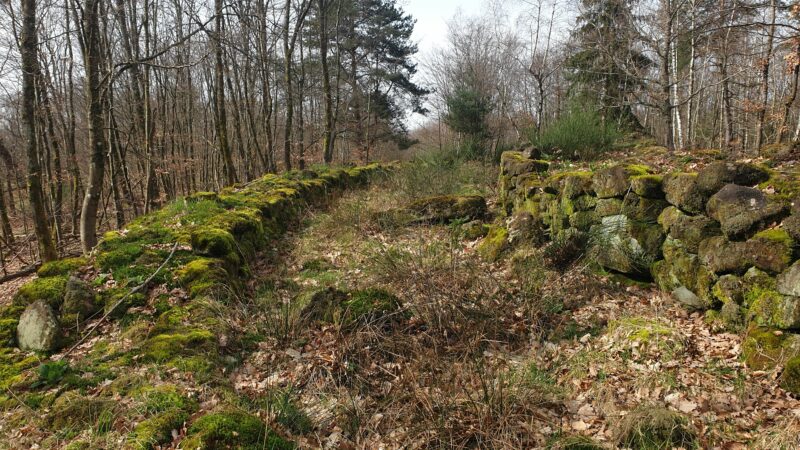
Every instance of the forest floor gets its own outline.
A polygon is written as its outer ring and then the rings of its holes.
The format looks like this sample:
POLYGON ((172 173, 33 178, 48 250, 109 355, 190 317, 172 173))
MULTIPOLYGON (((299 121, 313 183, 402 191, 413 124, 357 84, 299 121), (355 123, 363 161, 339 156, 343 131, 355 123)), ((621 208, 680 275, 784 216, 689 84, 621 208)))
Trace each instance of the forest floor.
MULTIPOLYGON (((308 425, 303 433, 294 437, 302 447, 315 448, 537 448, 562 446, 583 435, 609 446, 627 423, 624 418, 653 407, 662 407, 686 417, 702 448, 797 448, 800 428, 800 403, 776 386, 776 373, 750 371, 742 364, 739 335, 714 331, 699 314, 690 314, 653 287, 628 283, 593 273, 580 263, 562 272, 546 268, 535 249, 519 248, 494 264, 485 263, 474 251, 479 240, 466 239, 456 226, 429 225, 397 226, 384 220, 386 211, 424 193, 406 189, 418 180, 400 179, 402 173, 367 190, 348 194, 327 211, 309 216, 302 230, 291 235, 277 250, 276 259, 256 269, 254 292, 267 292, 269 308, 255 322, 281 324, 231 376, 239 393, 260 397, 280 389, 294 398, 300 411, 297 420, 308 425), (324 287, 348 291, 381 288, 399 297, 404 315, 396 321, 355 328, 310 324, 301 320, 299 298, 324 287)), ((492 198, 491 186, 474 174, 481 168, 461 167, 449 182, 426 187, 424 194, 483 193, 492 198)), ((289 423, 289 432, 305 429, 289 423)))
MULTIPOLYGON (((480 238, 470 239, 461 225, 404 224, 392 212, 416 199, 432 195, 481 194, 494 204, 496 173, 479 164, 432 162, 405 166, 367 189, 346 193, 326 209, 307 212, 302 224, 251 263, 247 293, 238 305, 220 313, 231 328, 252 340, 249 350, 225 372, 226 384, 278 432, 304 448, 611 448, 621 432, 628 432, 647 411, 671 411, 694 437, 693 446, 705 448, 800 448, 800 403, 776 385, 777 372, 751 371, 742 364, 741 336, 717 331, 698 314, 690 314, 652 286, 593 272, 584 261, 562 270, 548 266, 541 249, 518 245, 494 263, 485 262, 476 251, 480 238), (308 306, 337 291, 380 301, 396 296, 398 307, 356 323, 341 316, 311 321, 308 306)), ((130 379, 99 384, 89 395, 105 395, 134 378, 177 386, 201 399, 198 413, 209 410, 229 395, 180 372, 131 368, 130 379)), ((31 422, 23 428, 7 428, 0 418, 0 434, 8 432, 7 443, 27 448, 43 441, 47 432, 31 422)), ((105 339, 129 345, 119 326, 108 324, 101 332, 105 339)), ((180 448, 186 428, 173 433, 173 443, 163 448, 180 448)), ((106 441, 112 447, 125 440, 125 433, 110 434, 106 441)), ((89 341, 71 357, 75 360, 93 349, 89 341)), ((130 427, 121 416, 112 428, 130 427)))

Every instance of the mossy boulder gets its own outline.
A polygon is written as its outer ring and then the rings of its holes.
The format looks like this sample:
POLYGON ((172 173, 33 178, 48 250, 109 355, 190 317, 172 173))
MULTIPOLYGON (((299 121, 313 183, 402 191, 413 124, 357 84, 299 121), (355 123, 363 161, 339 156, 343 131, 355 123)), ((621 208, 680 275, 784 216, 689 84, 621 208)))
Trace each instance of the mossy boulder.
POLYGON ((800 395, 800 357, 793 357, 786 361, 780 380, 780 386, 787 391, 795 395, 800 395))
POLYGON ((39 300, 29 305, 22 314, 17 325, 17 342, 22 350, 33 351, 50 352, 56 350, 61 342, 62 332, 60 322, 53 308, 43 300, 39 300))
POLYGON ((726 330, 733 331, 739 331, 744 325, 744 318, 742 308, 740 305, 734 302, 725 302, 722 306, 719 312, 719 319, 726 330))
POLYGON ((191 297, 196 297, 206 293, 230 279, 229 275, 222 260, 211 258, 198 258, 189 262, 176 271, 176 276, 179 283, 183 286, 188 289, 191 297))
POLYGON ((800 152, 798 149, 796 144, 780 143, 776 143, 774 144, 770 144, 763 146, 759 149, 759 154, 763 157, 774 160, 782 160, 790 158, 800 152))
POLYGON ((471 240, 475 240, 484 237, 488 233, 489 227, 481 221, 477 220, 474 220, 461 225, 460 229, 465 239, 471 240))
POLYGON ((607 199, 598 199, 597 204, 595 210, 596 215, 601 218, 611 216, 618 215, 623 213, 623 200, 619 198, 609 198, 607 199))
POLYGON ((631 177, 639 175, 648 175, 648 170, 639 166, 631 166, 617 165, 596 171, 592 178, 593 188, 599 198, 604 198, 621 197, 631 190, 631 177))
POLYGON ((527 158, 522 152, 508 151, 501 154, 501 175, 509 177, 514 177, 525 174, 535 172, 546 172, 549 168, 549 163, 545 161, 527 158))
POLYGON ((692 214, 698 214, 704 212, 706 203, 708 196, 698 185, 697 180, 698 177, 696 173, 671 173, 664 176, 663 183, 663 187, 667 201, 682 210, 692 214))
POLYGON ((467 196, 439 196, 424 198, 413 202, 405 208, 412 214, 417 217, 417 222, 432 223, 449 223, 456 220, 470 220, 481 219, 485 217, 487 212, 487 205, 484 197, 475 195, 467 196))
POLYGON ((734 303, 738 305, 743 304, 744 294, 744 287, 741 278, 731 274, 727 274, 720 277, 713 287, 712 292, 715 298, 724 304, 729 303, 734 303))
POLYGON ((800 261, 797 261, 785 271, 778 275, 776 288, 778 292, 784 295, 800 297, 800 261))
POLYGON ((583 195, 593 195, 594 193, 592 178, 594 173, 588 171, 571 171, 567 172, 561 172, 553 175, 545 181, 550 193, 557 194, 561 194, 562 197, 573 198, 583 195))
POLYGON ((681 414, 656 405, 644 405, 628 413, 622 420, 616 433, 616 445, 620 448, 663 450, 678 448, 692 449, 697 447, 697 439, 696 432, 692 427, 687 417, 681 414))
POLYGON ((288 450, 297 448, 293 443, 280 437, 266 427, 262 420, 248 413, 236 410, 226 410, 207 414, 195 420, 188 429, 186 438, 181 444, 181 448, 209 450, 224 448, 251 449, 261 449, 288 450))
POLYGON ((636 194, 644 198, 657 199, 663 199, 665 195, 663 188, 663 175, 646 174, 644 175, 640 175, 632 176, 630 180, 631 186, 631 190, 636 194))
POLYGON ((665 235, 659 226, 632 220, 624 215, 602 217, 601 224, 592 227, 590 234, 593 253, 598 263, 603 267, 623 273, 648 273, 651 264, 661 258, 661 248, 665 235))
POLYGON ((710 237, 720 235, 721 232, 718 223, 703 215, 690 216, 684 213, 679 209, 675 207, 668 207, 662 211, 657 220, 662 226, 665 232, 671 237, 680 241, 687 250, 693 253, 697 253, 701 242, 710 237))
POLYGON ((752 370, 767 370, 772 369, 790 359, 800 355, 800 335, 764 327, 751 327, 747 332, 742 344, 742 353, 746 363, 752 370))
POLYGON ((762 327, 769 327, 786 330, 800 328, 800 298, 792 296, 783 295, 776 291, 768 289, 752 289, 749 293, 750 298, 748 316, 748 321, 762 327))
POLYGON ((75 315, 82 320, 89 317, 101 309, 102 307, 93 289, 84 281, 75 277, 70 277, 67 283, 63 303, 61 307, 61 313, 64 315, 75 315))
MULTIPOLYGON (((508 222, 508 230, 509 242, 514 245, 522 243, 542 244, 545 240, 545 233, 542 222, 535 217, 531 213, 524 211, 516 211, 512 216, 508 222)), ((482 235, 488 234, 488 229, 482 235)), ((480 228, 484 229, 482 223, 480 228)))
POLYGON ((64 275, 60 275, 43 278, 37 278, 21 286, 13 300, 14 304, 25 306, 40 300, 44 301, 49 305, 55 309, 60 308, 65 294, 68 277, 64 275))
POLYGON ((759 234, 747 241, 729 241, 723 236, 716 236, 703 240, 699 247, 699 255, 704 265, 717 274, 729 273, 741 274, 752 266, 773 273, 780 273, 788 267, 791 261, 793 252, 793 242, 786 233, 779 230, 770 230, 759 234))
POLYGON ((622 211, 621 213, 636 221, 651 223, 656 223, 663 210, 670 205, 665 200, 643 197, 635 193, 631 192, 624 197, 622 211))
POLYGON ((198 255, 225 259, 234 263, 238 263, 239 259, 238 245, 232 233, 224 229, 215 227, 203 227, 192 232, 191 241, 193 251, 198 255))
POLYGON ((710 164, 699 171, 697 181, 700 188, 709 194, 713 194, 721 189, 727 184, 733 184, 743 186, 755 186, 770 179, 770 174, 768 170, 750 163, 723 161, 718 161, 710 164))
POLYGON ((589 231, 591 227, 601 222, 599 217, 592 211, 578 211, 568 217, 570 226, 579 230, 580 231, 589 231))
POLYGON ((476 248, 477 253, 484 259, 491 262, 497 261, 504 251, 508 248, 509 244, 508 238, 509 236, 508 230, 504 227, 498 226, 492 226, 489 231, 486 237, 480 242, 476 248))
POLYGON ((795 213, 788 217, 783 221, 782 226, 790 235, 795 241, 800 242, 800 213, 795 213))
POLYGON ((211 331, 200 328, 182 328, 168 333, 158 334, 151 337, 142 343, 141 350, 142 360, 148 362, 166 362, 179 356, 199 354, 209 354, 214 355, 217 353, 216 346, 216 337, 211 331))
POLYGON ((76 257, 74 258, 67 258, 44 263, 37 271, 37 275, 41 278, 44 278, 58 276, 67 276, 88 264, 86 258, 80 257, 76 257))
POLYGON ((773 222, 779 222, 788 212, 787 208, 782 204, 770 201, 764 193, 757 189, 730 184, 728 184, 710 198, 707 205, 707 212, 710 217, 720 222, 723 233, 731 240, 738 240, 745 239, 773 222))
POLYGON ((51 430, 70 430, 74 431, 96 426, 102 421, 107 419, 114 410, 118 402, 110 398, 83 396, 75 390, 63 394, 55 400, 48 415, 45 419, 51 430))
POLYGON ((401 310, 402 305, 398 297, 384 289, 378 288, 370 288, 351 292, 348 297, 342 304, 344 319, 344 324, 362 324, 382 322, 402 318, 401 310))

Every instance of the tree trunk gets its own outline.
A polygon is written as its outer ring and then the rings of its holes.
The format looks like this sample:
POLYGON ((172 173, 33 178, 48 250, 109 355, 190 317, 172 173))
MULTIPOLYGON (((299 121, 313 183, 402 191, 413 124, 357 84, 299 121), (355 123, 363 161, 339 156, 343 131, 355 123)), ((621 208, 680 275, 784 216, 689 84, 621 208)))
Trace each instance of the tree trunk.
POLYGON ((324 102, 324 129, 322 145, 323 149, 323 159, 326 164, 331 164, 333 157, 333 103, 332 92, 328 62, 328 35, 327 12, 328 3, 324 0, 318 0, 319 16, 320 52, 322 75, 324 102))
POLYGON ((90 161, 89 178, 80 219, 80 232, 82 249, 84 253, 89 253, 97 243, 97 219, 98 209, 101 198, 104 179, 106 150, 105 146, 103 111, 101 60, 102 55, 100 39, 99 12, 100 0, 87 0, 84 4, 83 12, 82 47, 85 71, 88 132, 90 153, 90 161))
POLYGON ((50 231, 45 211, 44 198, 42 186, 40 159, 36 140, 35 109, 36 101, 35 97, 36 83, 35 77, 39 72, 37 56, 38 46, 38 38, 36 32, 36 0, 22 0, 21 4, 22 16, 22 26, 20 40, 20 49, 22 60, 22 114, 25 136, 27 140, 26 149, 28 164, 28 190, 34 225, 40 253, 41 261, 51 261, 57 259, 58 255, 50 231))
POLYGON ((757 154, 764 141, 764 128, 769 90, 769 81, 770 63, 772 56, 775 30, 776 12, 776 0, 770 0, 770 6, 771 16, 766 45, 766 52, 763 62, 762 60, 760 95, 760 103, 757 115, 757 120, 756 139, 754 147, 757 154))
POLYGON ((224 65, 223 58, 222 35, 223 31, 222 0, 215 0, 216 21, 215 40, 215 81, 216 121, 217 135, 220 153, 222 158, 224 176, 226 184, 231 185, 237 183, 237 178, 227 135, 227 118, 225 100, 224 65))

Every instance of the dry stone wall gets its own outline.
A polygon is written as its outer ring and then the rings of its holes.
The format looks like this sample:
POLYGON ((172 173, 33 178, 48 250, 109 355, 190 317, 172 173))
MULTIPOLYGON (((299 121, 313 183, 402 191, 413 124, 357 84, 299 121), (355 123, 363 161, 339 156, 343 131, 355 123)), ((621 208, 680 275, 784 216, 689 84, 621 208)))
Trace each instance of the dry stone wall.
POLYGON ((522 223, 537 230, 539 241, 580 240, 603 268, 633 276, 651 277, 658 286, 690 309, 704 311, 708 319, 730 330, 748 330, 744 348, 748 361, 752 366, 776 365, 800 352, 800 310, 800 200, 796 197, 800 180, 782 180, 766 192, 758 187, 773 182, 771 169, 748 163, 717 161, 694 173, 657 174, 649 167, 638 165, 617 165, 592 171, 551 171, 547 162, 529 160, 516 151, 502 154, 500 181, 502 208, 511 217, 509 235, 521 234, 513 226, 522 223))

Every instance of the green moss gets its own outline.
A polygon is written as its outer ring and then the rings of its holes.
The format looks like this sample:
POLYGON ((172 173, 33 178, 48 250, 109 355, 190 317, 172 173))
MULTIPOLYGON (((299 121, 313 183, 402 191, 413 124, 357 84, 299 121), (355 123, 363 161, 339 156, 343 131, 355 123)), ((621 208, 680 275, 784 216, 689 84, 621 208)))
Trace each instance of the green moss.
POLYGON ((64 276, 68 275, 87 264, 87 259, 80 257, 68 258, 44 263, 37 271, 37 275, 42 278, 57 276, 64 276))
POLYGON ((791 249, 795 246, 795 242, 788 232, 782 229, 775 228, 775 229, 764 230, 756 234, 753 239, 770 241, 780 243, 789 250, 786 256, 787 260, 787 264, 791 262, 791 249))
POLYGON ((10 387, 24 380, 26 371, 31 368, 36 366, 39 362, 38 357, 34 356, 26 357, 18 353, 14 353, 9 349, 0 349, 0 392, 4 391, 10 387))
POLYGON ((0 320, 0 347, 10 347, 14 345, 16 340, 16 336, 17 328, 19 321, 18 319, 10 318, 4 318, 0 320))
POLYGON ((139 256, 141 256, 145 249, 139 242, 120 242, 115 245, 106 245, 113 248, 106 249, 101 247, 96 260, 96 264, 101 270, 108 271, 128 266, 134 263, 139 256))
POLYGON ((223 258, 235 264, 239 262, 238 251, 238 246, 232 234, 228 231, 224 229, 215 227, 203 227, 192 232, 191 238, 192 248, 194 252, 200 255, 219 258, 223 258))
POLYGON ((800 357, 793 357, 786 362, 781 378, 780 384, 782 388, 795 395, 800 395, 800 357))
POLYGON ((170 384, 163 384, 154 387, 150 386, 144 387, 138 390, 133 393, 134 398, 142 402, 146 414, 158 414, 169 410, 176 409, 188 411, 194 411, 197 407, 197 403, 187 397, 179 390, 177 386, 170 384))
POLYGON ((401 307, 401 303, 397 297, 384 289, 374 288, 352 292, 348 299, 344 302, 345 316, 347 322, 369 322, 390 316, 397 313, 401 307))
POLYGON ((231 448, 256 450, 261 449, 287 450, 296 448, 294 444, 278 436, 266 427, 259 418, 240 411, 222 411, 214 413, 206 414, 195 421, 189 428, 186 439, 182 444, 182 448, 203 449, 231 448))
POLYGON ((130 308, 144 306, 147 300, 146 296, 142 293, 137 292, 131 295, 129 290, 125 288, 112 288, 101 292, 100 296, 104 312, 113 318, 122 318, 130 308))
POLYGON ((800 355, 800 336, 789 333, 780 332, 771 328, 761 327, 751 327, 748 331, 744 339, 742 346, 742 354, 748 367, 754 370, 765 370, 773 368, 786 360, 794 357, 800 355))
POLYGON ((183 267, 176 271, 176 275, 178 280, 181 285, 188 289, 191 297, 196 297, 209 291, 229 279, 228 273, 221 260, 209 258, 199 258, 189 262, 183 267))
POLYGON ((479 244, 476 249, 479 255, 486 260, 492 262, 497 261, 508 246, 508 232, 506 228, 497 226, 492 226, 487 235, 479 244))
POLYGON ((129 443, 132 448, 146 450, 154 449, 161 444, 165 444, 172 441, 172 430, 180 431, 185 421, 189 418, 189 414, 184 411, 178 409, 174 409, 159 414, 138 423, 131 434, 129 443))
POLYGON ((63 301, 64 295, 66 290, 67 276, 54 276, 45 278, 38 278, 31 281, 22 286, 14 297, 14 303, 17 305, 28 305, 39 300, 44 300, 57 311, 63 301))
POLYGON ((630 164, 625 167, 627 173, 632 176, 646 176, 652 173, 653 169, 649 166, 638 164, 630 164))
POLYGON ((170 334, 160 334, 152 337, 143 343, 142 348, 142 360, 150 362, 165 362, 180 355, 193 354, 211 351, 214 349, 215 336, 209 331, 204 329, 186 329, 181 332, 177 332, 170 334))

